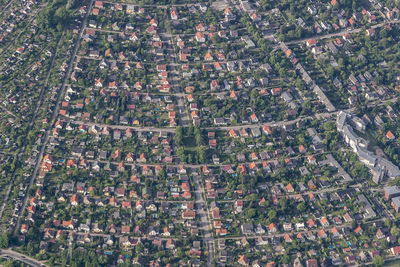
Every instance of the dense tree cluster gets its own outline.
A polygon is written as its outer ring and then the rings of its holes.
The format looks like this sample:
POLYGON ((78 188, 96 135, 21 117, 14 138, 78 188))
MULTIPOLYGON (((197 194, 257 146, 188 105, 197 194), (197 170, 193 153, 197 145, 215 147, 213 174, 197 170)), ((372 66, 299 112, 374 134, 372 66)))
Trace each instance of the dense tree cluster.
POLYGON ((72 9, 76 7, 79 1, 75 0, 52 0, 38 15, 37 21, 40 26, 44 28, 50 28, 60 30, 69 23, 72 17, 72 9))

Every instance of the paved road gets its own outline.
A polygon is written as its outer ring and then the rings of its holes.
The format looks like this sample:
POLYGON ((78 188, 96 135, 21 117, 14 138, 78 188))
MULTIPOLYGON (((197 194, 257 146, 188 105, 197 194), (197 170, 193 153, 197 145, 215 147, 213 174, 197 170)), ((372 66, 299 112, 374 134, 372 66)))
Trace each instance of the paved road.
MULTIPOLYGON (((302 116, 293 120, 289 120, 276 122, 270 122, 254 124, 244 124, 233 126, 224 126, 206 127, 201 129, 208 130, 223 130, 228 131, 232 129, 236 130, 245 129, 260 128, 264 126, 268 126, 275 127, 295 124, 300 121, 311 119, 320 119, 332 117, 337 115, 339 111, 329 112, 319 113, 309 116, 302 116)), ((175 127, 162 128, 156 127, 139 127, 119 125, 112 125, 101 123, 88 122, 78 121, 71 121, 74 123, 80 125, 93 126, 97 126, 102 128, 107 127, 111 129, 118 129, 122 130, 131 129, 134 131, 147 132, 151 132, 164 131, 172 133, 176 132, 175 131, 175 127)), ((344 110, 343 111, 349 112, 353 111, 353 108, 344 110)))
POLYGON ((0 257, 5 258, 10 258, 17 261, 22 262, 30 266, 39 267, 46 267, 47 265, 33 258, 29 257, 25 255, 14 251, 10 249, 4 250, 5 249, 1 249, 0 252, 0 257))
POLYGON ((399 100, 400 96, 396 96, 398 97, 394 97, 390 99, 386 99, 370 102, 367 104, 369 108, 370 107, 381 106, 386 104, 387 103, 392 103, 392 104, 397 102, 399 100))
POLYGON ((188 126, 190 122, 189 114, 187 109, 185 105, 185 97, 186 97, 185 93, 179 84, 181 75, 181 69, 180 66, 182 65, 177 62, 178 56, 176 43, 176 39, 173 37, 168 37, 169 41, 167 46, 172 46, 172 48, 173 52, 171 56, 173 59, 175 65, 170 67, 174 69, 171 71, 174 75, 170 81, 172 88, 173 89, 180 92, 181 94, 178 98, 177 104, 178 112, 180 119, 180 125, 183 126, 188 126))
POLYGON ((193 181, 195 185, 195 189, 194 193, 195 197, 195 203, 197 211, 197 214, 200 218, 199 224, 199 228, 203 233, 203 244, 206 248, 208 252, 207 259, 207 266, 212 266, 212 263, 215 257, 215 246, 214 239, 212 233, 212 226, 210 218, 210 214, 207 203, 204 199, 205 193, 204 188, 202 184, 200 176, 193 176, 193 181))
POLYGON ((90 122, 76 121, 71 121, 74 123, 80 125, 85 125, 90 127, 93 126, 101 127, 102 128, 107 127, 111 129, 117 129, 121 130, 132 129, 133 131, 142 132, 158 132, 162 131, 172 133, 176 132, 174 127, 165 128, 153 127, 141 127, 118 125, 111 125, 99 123, 90 122))
MULTIPOLYGON (((60 105, 66 86, 67 81, 70 75, 72 70, 72 66, 74 62, 78 49, 85 27, 91 8, 93 4, 94 0, 91 1, 88 7, 88 11, 85 16, 82 22, 80 31, 79 36, 76 40, 74 50, 71 57, 65 77, 58 95, 57 101, 55 106, 51 117, 50 124, 53 125, 57 116, 60 105)), ((43 141, 35 168, 30 180, 27 192, 31 188, 36 178, 44 153, 45 148, 49 139, 50 134, 53 127, 48 127, 47 132, 46 130, 44 141, 43 141)), ((17 234, 20 227, 21 221, 21 216, 25 209, 29 199, 29 194, 26 194, 24 202, 14 231, 14 235, 17 234)))
MULTIPOLYGON (((306 225, 305 230, 301 231, 282 232, 276 233, 272 233, 263 235, 257 234, 250 235, 230 236, 225 237, 215 238, 215 240, 239 240, 243 238, 244 237, 247 239, 256 239, 260 237, 267 238, 282 237, 287 234, 291 235, 292 239, 296 239, 296 237, 298 233, 302 233, 304 238, 306 238, 306 236, 307 232, 311 232, 315 234, 317 234, 318 231, 322 229, 325 231, 328 236, 331 235, 331 230, 334 226, 335 227, 339 230, 341 230, 347 227, 351 228, 352 224, 353 223, 344 223, 340 225, 330 224, 329 226, 325 227, 319 226, 315 228, 309 229, 306 225)), ((365 224, 369 224, 376 223, 374 222, 385 220, 383 219, 377 219, 369 221, 363 223, 365 224)))
MULTIPOLYGON (((166 8, 170 8, 171 6, 178 7, 185 7, 189 5, 187 4, 172 4, 168 5, 154 4, 153 5, 147 4, 143 4, 145 5, 140 5, 140 6, 145 8, 146 7, 166 8)), ((140 3, 140 0, 139 0, 134 3, 134 1, 130 1, 133 3, 122 2, 114 1, 103 1, 104 3, 113 4, 118 4, 125 5, 132 4, 136 6, 139 5, 136 3, 140 3)), ((190 5, 198 6, 202 3, 205 3, 203 2, 194 2, 189 4, 192 4, 190 5)))
MULTIPOLYGON (((143 95, 148 96, 146 95, 155 96, 173 96, 177 98, 181 97, 185 98, 187 95, 186 93, 182 92, 172 92, 168 93, 156 92, 152 92, 146 91, 142 89, 139 93, 139 91, 135 92, 136 93, 139 95, 143 95)), ((190 93, 194 96, 198 96, 215 95, 226 94, 230 91, 225 91, 202 92, 196 92, 190 93)), ((66 85, 71 87, 85 89, 84 87, 79 87, 81 86, 68 84, 66 85)))
MULTIPOLYGON (((100 233, 80 232, 75 230, 63 229, 61 230, 65 233, 69 233, 73 232, 76 235, 88 235, 92 237, 100 237, 104 238, 113 237, 113 238, 117 239, 123 236, 129 236, 126 234, 112 234, 100 233)), ((150 236, 146 234, 144 234, 139 236, 129 235, 130 237, 138 239, 138 238, 152 240, 156 239, 163 240, 167 240, 171 239, 175 241, 182 240, 182 239, 181 235, 177 236, 178 237, 173 236, 169 236, 169 237, 164 236, 163 237, 161 233, 157 236, 150 236)), ((56 232, 61 229, 53 228, 46 228, 56 232)))
MULTIPOLYGON (((326 39, 339 36, 343 36, 345 34, 350 33, 348 34, 357 33, 363 30, 363 28, 357 28, 353 29, 350 28, 337 32, 329 34, 321 35, 316 35, 309 37, 295 40, 287 42, 284 43, 288 45, 302 43, 310 39, 314 39, 318 40, 322 39, 326 39)), ((386 21, 375 25, 369 28, 375 29, 383 26, 389 24, 395 24, 400 22, 400 21, 392 21, 394 20, 387 22, 386 21)), ((277 47, 280 45, 274 45, 277 47)))
MULTIPOLYGON (((128 63, 131 65, 135 65, 139 63, 143 65, 149 65, 154 66, 154 62, 138 61, 116 59, 115 59, 112 61, 123 64, 128 63)), ((179 63, 175 61, 173 62, 157 63, 160 64, 164 64, 168 66, 178 67, 178 68, 182 66, 184 64, 191 66, 196 66, 200 63, 196 62, 191 62, 179 63)), ((211 61, 207 61, 207 63, 212 65, 217 62, 223 65, 233 61, 237 63, 241 62, 245 62, 249 60, 248 58, 241 58, 243 59, 227 60, 223 60, 219 61, 213 60, 211 61)), ((104 59, 106 57, 101 56, 97 57, 93 57, 82 55, 80 55, 79 58, 83 59, 100 61, 104 59)))
MULTIPOLYGON (((276 127, 290 125, 294 124, 300 121, 311 119, 320 119, 332 117, 337 115, 339 111, 334 111, 336 112, 328 112, 320 113, 309 116, 302 116, 297 118, 293 120, 289 120, 274 122, 270 122, 254 124, 244 124, 233 126, 219 126, 203 128, 203 129, 208 130, 224 130, 228 131, 232 129, 237 130, 243 129, 247 129, 260 128, 264 126, 276 127)), ((346 111, 350 111, 354 109, 349 109, 347 110, 343 110, 346 111)))
MULTIPOLYGON (((187 168, 199 169, 206 165, 209 167, 224 167, 228 165, 234 165, 237 163, 225 164, 198 164, 176 163, 166 163, 162 162, 156 163, 147 163, 131 162, 127 162, 123 160, 120 161, 112 161, 96 159, 87 159, 87 163, 93 163, 97 162, 97 163, 117 165, 122 161, 123 161, 125 166, 145 166, 152 167, 159 166, 178 167, 183 166, 187 168)), ((254 162, 258 165, 264 162, 271 163, 277 160, 281 160, 281 157, 277 157, 275 158, 271 158, 266 160, 262 160, 243 162, 237 162, 238 164, 242 164, 246 166, 254 162)), ((297 155, 293 157, 285 157, 292 160, 307 157, 307 155, 297 155)), ((310 155, 314 155, 314 156, 333 153, 331 150, 326 152, 315 153, 307 154, 310 155)))

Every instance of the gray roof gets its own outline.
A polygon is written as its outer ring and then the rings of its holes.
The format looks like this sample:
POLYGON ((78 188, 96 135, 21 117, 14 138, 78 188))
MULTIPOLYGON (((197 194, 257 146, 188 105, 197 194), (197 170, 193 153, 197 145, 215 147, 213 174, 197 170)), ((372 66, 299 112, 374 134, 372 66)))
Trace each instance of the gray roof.
POLYGON ((398 186, 392 186, 388 187, 385 187, 384 189, 385 193, 387 193, 389 195, 399 194, 400 192, 400 190, 398 186))
POLYGON ((285 91, 286 92, 283 92, 281 96, 286 103, 287 101, 287 103, 293 100, 293 98, 290 93, 289 93, 285 91))
POLYGON ((393 204, 397 207, 400 207, 400 197, 396 197, 392 199, 393 204))
POLYGON ((340 111, 337 117, 336 124, 339 131, 341 131, 343 128, 345 124, 348 114, 346 112, 340 111))
POLYGON ((332 104, 328 98, 324 93, 320 87, 316 85, 313 89, 314 93, 316 93, 318 97, 319 100, 325 105, 327 110, 330 112, 335 111, 336 109, 333 104, 332 104))
POLYGON ((391 178, 396 178, 394 177, 400 176, 400 172, 399 168, 390 161, 381 157, 379 157, 378 160, 378 165, 385 169, 387 171, 387 175, 391 178))
POLYGON ((344 125, 343 128, 343 132, 346 137, 351 140, 354 140, 356 142, 358 140, 358 136, 355 134, 352 128, 353 127, 347 126, 349 125, 344 125))
POLYGON ((307 128, 307 131, 310 136, 313 136, 317 134, 317 130, 316 132, 315 128, 307 128))
POLYGON ((364 148, 357 146, 357 153, 360 158, 365 160, 369 162, 371 166, 375 165, 377 158, 374 154, 364 148))
POLYGON ((364 203, 365 213, 364 217, 367 219, 376 217, 376 214, 372 208, 372 207, 370 203, 364 195, 360 195, 359 197, 359 201, 364 203))

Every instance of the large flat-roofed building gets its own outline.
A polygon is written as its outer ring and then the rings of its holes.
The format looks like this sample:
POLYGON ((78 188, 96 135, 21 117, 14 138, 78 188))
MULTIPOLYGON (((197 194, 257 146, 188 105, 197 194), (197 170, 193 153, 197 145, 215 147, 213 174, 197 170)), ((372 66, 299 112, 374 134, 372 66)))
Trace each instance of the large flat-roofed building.
POLYGON ((393 199, 391 198, 399 197, 400 195, 400 190, 398 186, 391 186, 389 187, 385 187, 384 190, 384 195, 386 200, 393 199))

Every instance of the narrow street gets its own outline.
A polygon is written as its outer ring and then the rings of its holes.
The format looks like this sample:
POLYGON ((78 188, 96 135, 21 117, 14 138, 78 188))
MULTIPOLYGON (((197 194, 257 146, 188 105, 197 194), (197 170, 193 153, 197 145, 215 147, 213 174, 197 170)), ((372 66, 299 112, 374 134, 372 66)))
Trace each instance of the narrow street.
MULTIPOLYGON (((237 130, 243 129, 247 129, 259 128, 265 126, 269 126, 274 127, 288 125, 296 123, 296 122, 311 119, 315 119, 315 118, 319 119, 328 118, 334 116, 336 116, 338 112, 325 112, 323 113, 318 113, 313 115, 307 116, 302 116, 297 118, 293 120, 289 120, 274 122, 276 121, 262 123, 252 124, 245 124, 228 126, 224 126, 206 127, 201 129, 208 130, 223 130, 228 131, 232 129, 237 130)), ((164 131, 173 133, 175 132, 174 127, 167 127, 163 128, 155 127, 141 127, 133 126, 115 125, 100 123, 89 122, 77 121, 72 122, 79 125, 93 126, 94 125, 100 127, 108 127, 111 129, 118 129, 122 130, 131 129, 135 131, 141 132, 146 131, 164 131)), ((354 109, 348 109, 344 111, 351 111, 354 109)))
MULTIPOLYGON (((333 33, 321 35, 316 35, 305 38, 295 40, 286 42, 284 43, 288 45, 297 44, 298 44, 306 41, 310 39, 315 39, 317 40, 326 39, 339 36, 343 36, 344 34, 348 34, 357 33, 363 30, 363 28, 354 28, 356 29, 350 28, 348 28, 341 31, 333 33)), ((372 26, 371 29, 375 29, 383 26, 387 24, 395 24, 400 23, 400 21, 386 21, 372 26)), ((279 47, 278 43, 275 47, 279 47)))
POLYGON ((169 43, 172 47, 173 49, 173 53, 172 57, 174 61, 175 66, 169 66, 173 68, 174 69, 170 71, 173 73, 172 82, 171 80, 172 89, 176 92, 180 93, 182 95, 178 96, 177 95, 178 101, 177 103, 178 113, 180 117, 180 125, 183 126, 187 126, 190 124, 189 119, 189 115, 186 107, 185 106, 185 98, 186 96, 183 88, 180 88, 180 84, 179 83, 181 75, 181 72, 179 66, 181 65, 177 63, 178 55, 178 54, 176 50, 176 40, 174 37, 170 37, 170 39, 169 43))
POLYGON ((199 228, 203 233, 203 244, 208 251, 208 255, 207 266, 211 266, 215 258, 215 248, 214 239, 212 233, 212 226, 210 218, 210 215, 206 201, 204 199, 204 188, 200 180, 202 178, 197 175, 193 177, 193 181, 195 185, 195 192, 194 190, 195 198, 195 206, 197 211, 197 215, 198 215, 200 219, 199 224, 199 228))

